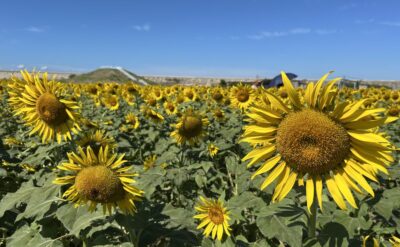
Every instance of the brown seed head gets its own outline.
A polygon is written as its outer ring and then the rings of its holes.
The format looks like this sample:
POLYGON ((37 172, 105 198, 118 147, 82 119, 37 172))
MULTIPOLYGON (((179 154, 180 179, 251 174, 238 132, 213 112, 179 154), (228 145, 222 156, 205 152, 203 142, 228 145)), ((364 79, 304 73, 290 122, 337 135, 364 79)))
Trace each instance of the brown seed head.
POLYGON ((118 201, 124 198, 125 192, 122 184, 119 178, 110 169, 105 166, 92 166, 84 168, 78 173, 75 179, 75 185, 77 192, 78 190, 79 195, 89 200, 101 203, 114 202, 118 201))
POLYGON ((48 124, 54 126, 58 126, 64 123, 69 119, 68 115, 66 111, 66 106, 58 100, 58 98, 54 95, 50 93, 43 93, 38 99, 36 103, 36 109, 41 119, 48 124))
POLYGON ((348 154, 350 149, 350 139, 345 129, 339 124, 335 122, 323 113, 308 109, 298 112, 291 113, 279 124, 277 135, 277 149, 287 164, 300 173, 320 174, 328 172, 341 164, 348 154))

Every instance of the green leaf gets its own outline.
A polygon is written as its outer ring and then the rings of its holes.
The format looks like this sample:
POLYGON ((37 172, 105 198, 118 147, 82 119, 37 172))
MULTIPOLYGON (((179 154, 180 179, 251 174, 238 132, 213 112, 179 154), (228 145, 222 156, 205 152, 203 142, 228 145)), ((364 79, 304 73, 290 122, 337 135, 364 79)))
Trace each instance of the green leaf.
POLYGON ((85 229, 85 228, 90 226, 93 221, 98 220, 105 220, 106 216, 98 210, 92 213, 87 210, 87 206, 82 206, 75 208, 71 203, 67 203, 59 208, 56 213, 57 218, 61 221, 66 229, 72 234, 78 236, 81 230, 85 229))
POLYGON ((287 217, 280 217, 275 214, 270 216, 258 217, 256 223, 261 232, 265 237, 270 238, 275 238, 288 244, 293 247, 302 247, 302 226, 293 222, 287 217))
POLYGON ((24 218, 34 218, 41 219, 45 213, 49 210, 53 202, 62 200, 56 196, 59 190, 59 186, 52 184, 52 179, 50 179, 45 186, 41 187, 33 187, 34 189, 30 195, 29 201, 26 201, 27 206, 24 212, 17 216, 16 221, 18 221, 24 218))
POLYGON ((170 218, 166 221, 168 222, 168 227, 176 227, 180 230, 183 226, 193 231, 196 229, 193 217, 193 212, 183 208, 176 208, 170 204, 169 204, 164 207, 162 213, 170 218))
POLYGON ((63 243, 59 240, 53 240, 49 238, 44 238, 40 233, 40 226, 36 225, 37 224, 32 224, 31 228, 30 226, 26 225, 18 229, 12 236, 7 239, 7 245, 10 246, 25 246, 46 247, 64 247, 63 243))
POLYGON ((334 213, 333 217, 334 221, 335 222, 339 223, 345 227, 349 236, 352 237, 356 235, 361 229, 365 230, 369 229, 372 225, 372 221, 368 221, 363 217, 362 216, 356 217, 352 217, 345 212, 339 210, 334 213))
POLYGON ((137 180, 137 187, 143 190, 144 192, 144 196, 148 199, 150 199, 152 195, 157 188, 157 186, 161 185, 164 180, 164 177, 166 173, 165 170, 159 167, 155 167, 153 168, 143 172, 137 180))
POLYGON ((8 193, 0 202, 0 217, 4 216, 5 211, 13 209, 20 206, 21 204, 25 203, 30 200, 31 195, 36 188, 34 186, 32 181, 28 181, 28 182, 23 183, 19 189, 14 193, 8 193))

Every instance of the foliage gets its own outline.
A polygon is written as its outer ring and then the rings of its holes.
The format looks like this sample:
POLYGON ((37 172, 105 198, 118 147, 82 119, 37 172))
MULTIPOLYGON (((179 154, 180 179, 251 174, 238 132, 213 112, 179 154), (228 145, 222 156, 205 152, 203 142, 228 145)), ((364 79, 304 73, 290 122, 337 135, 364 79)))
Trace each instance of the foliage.
MULTIPOLYGON (((0 245, 5 246, 148 246, 304 246, 360 246, 365 235, 381 236, 385 241, 392 235, 400 233, 400 184, 399 152, 395 153, 395 161, 388 176, 381 176, 378 184, 372 184, 376 196, 372 198, 365 195, 357 197, 359 209, 339 210, 329 197, 324 196, 324 210, 318 215, 317 238, 308 238, 305 188, 301 186, 290 192, 287 198, 279 203, 272 203, 272 189, 259 190, 262 178, 250 179, 253 169, 247 169, 241 158, 250 150, 250 146, 239 142, 244 123, 242 111, 228 105, 220 104, 216 106, 225 112, 225 121, 217 121, 211 110, 214 106, 207 104, 209 98, 177 104, 180 112, 190 106, 204 112, 210 120, 206 138, 195 146, 178 145, 170 135, 179 116, 173 115, 168 117, 161 105, 162 99, 155 108, 166 117, 164 122, 157 124, 148 120, 139 107, 145 103, 145 93, 135 95, 135 105, 130 105, 121 98, 119 109, 112 111, 102 105, 96 107, 94 99, 85 92, 78 96, 84 118, 93 122, 116 140, 118 153, 126 153, 125 159, 139 174, 137 186, 144 191, 144 200, 138 203, 138 212, 130 217, 117 212, 105 216, 100 207, 93 213, 89 213, 87 207, 76 207, 60 197, 65 190, 51 183, 57 175, 55 167, 67 158, 67 153, 76 149, 76 141, 41 145, 38 137, 28 135, 29 129, 22 124, 19 118, 14 117, 6 103, 7 97, 5 93, 0 106, 1 117, 0 128, 1 143, 0 158, 2 164, 0 168, 0 229, 1 235, 0 245), (200 195, 225 201, 231 215, 232 236, 226 238, 221 242, 203 238, 201 231, 196 229, 198 223, 194 218, 194 207, 200 195), (126 129, 125 114, 132 112, 139 117, 140 125, 138 129, 126 129), (149 155, 157 155, 155 167, 143 170, 143 163, 149 155), (210 142, 220 148, 214 157, 210 156, 206 148, 210 142), (11 136, 20 141, 18 145, 11 146, 4 144, 4 140, 11 136)), ((400 140, 400 121, 385 126, 386 132, 398 147, 400 140)), ((82 123, 83 134, 89 132, 92 128, 82 123)), ((207 90, 195 89, 205 95, 207 90)), ((380 102, 385 108, 388 103, 380 102)), ((70 85, 72 95, 75 89, 70 85)))

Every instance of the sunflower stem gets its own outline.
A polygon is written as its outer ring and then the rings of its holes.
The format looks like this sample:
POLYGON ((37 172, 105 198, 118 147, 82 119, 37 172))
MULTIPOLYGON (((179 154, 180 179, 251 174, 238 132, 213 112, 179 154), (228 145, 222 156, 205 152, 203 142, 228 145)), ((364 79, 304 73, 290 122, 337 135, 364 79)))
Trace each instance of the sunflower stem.
POLYGON ((314 196, 313 203, 310 210, 311 211, 309 215, 308 224, 308 237, 311 238, 315 238, 316 236, 316 232, 317 214, 317 209, 318 209, 317 205, 316 196, 314 196))

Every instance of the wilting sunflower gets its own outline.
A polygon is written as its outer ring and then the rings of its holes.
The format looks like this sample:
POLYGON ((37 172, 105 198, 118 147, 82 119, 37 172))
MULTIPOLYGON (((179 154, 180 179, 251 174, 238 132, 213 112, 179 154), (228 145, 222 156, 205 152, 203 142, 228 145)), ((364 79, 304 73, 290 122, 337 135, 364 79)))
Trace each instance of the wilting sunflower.
POLYGON ((146 118, 150 119, 153 122, 157 124, 162 123, 164 121, 164 117, 160 114, 154 110, 147 106, 143 106, 142 105, 141 110, 146 118))
POLYGON ((104 130, 95 130, 97 131, 92 131, 88 133, 79 140, 77 142, 78 145, 84 148, 90 146, 96 155, 97 154, 102 146, 103 150, 107 145, 111 150, 114 150, 117 146, 115 139, 111 136, 107 135, 104 130))
POLYGON ((109 146, 101 147, 97 155, 89 145, 86 150, 86 154, 82 147, 78 147, 78 154, 73 152, 68 154, 69 161, 61 164, 57 168, 73 173, 70 175, 56 178, 53 183, 61 185, 72 185, 64 192, 63 197, 72 202, 78 206, 82 204, 89 204, 89 211, 94 211, 98 203, 102 204, 104 214, 107 210, 110 215, 113 207, 119 207, 124 213, 129 214, 136 212, 135 201, 140 201, 143 194, 141 190, 131 184, 136 181, 132 178, 138 174, 130 171, 131 167, 121 167, 126 161, 123 154, 117 158, 117 154, 110 155, 109 150, 109 146))
POLYGON ((205 228, 203 233, 207 238, 211 234, 213 239, 217 238, 218 240, 222 240, 224 233, 229 236, 231 229, 228 222, 230 219, 229 215, 229 211, 226 209, 221 201, 213 199, 206 199, 200 196, 200 201, 194 209, 200 214, 194 216, 195 219, 199 219, 201 221, 197 228, 198 229, 205 228))
POLYGON ((282 72, 283 83, 292 107, 287 106, 277 97, 267 92, 265 93, 271 105, 260 105, 252 107, 248 115, 251 122, 245 129, 242 141, 252 144, 254 148, 242 160, 251 160, 248 164, 248 168, 262 160, 266 160, 258 170, 253 174, 252 178, 260 174, 269 173, 261 186, 262 190, 277 179, 272 201, 280 201, 287 195, 297 181, 301 184, 306 182, 306 190, 307 206, 309 210, 314 201, 315 194, 319 205, 322 209, 322 191, 324 182, 334 200, 341 209, 347 209, 345 199, 352 207, 357 207, 352 191, 362 193, 360 187, 374 197, 374 193, 366 178, 377 182, 377 171, 388 173, 386 168, 393 160, 391 155, 392 147, 389 141, 377 133, 376 129, 385 122, 386 117, 370 117, 375 114, 384 112, 385 108, 371 109, 366 109, 362 107, 366 99, 350 103, 346 101, 340 103, 336 102, 337 91, 333 88, 339 77, 322 86, 329 73, 325 75, 315 84, 309 83, 305 91, 304 100, 305 104, 301 104, 299 95, 292 85, 286 74, 282 72))
POLYGON ((128 125, 129 123, 129 127, 135 129, 137 129, 138 128, 140 123, 138 117, 136 115, 132 113, 128 113, 125 117, 125 120, 128 125))
POLYGON ((362 247, 372 246, 375 247, 379 247, 380 245, 379 241, 379 237, 375 238, 370 236, 369 234, 368 236, 364 237, 362 237, 362 247))
POLYGON ((80 128, 77 122, 80 118, 77 112, 79 108, 77 103, 66 96, 64 85, 58 82, 52 81, 48 81, 47 77, 47 73, 44 73, 41 79, 39 74, 32 73, 32 76, 26 71, 22 73, 24 80, 16 82, 10 90, 10 102, 14 108, 15 114, 21 116, 28 126, 32 127, 30 135, 38 132, 42 139, 42 143, 46 143, 56 138, 59 144, 62 138, 72 140, 71 131, 76 134, 80 128))
POLYGON ((218 153, 219 149, 217 146, 212 143, 211 142, 208 146, 208 150, 209 154, 212 158, 218 153))
POLYGON ((2 140, 4 146, 10 148, 23 146, 23 142, 22 142, 14 137, 10 136, 5 138, 2 140))
POLYGON ((206 127, 208 126, 209 122, 207 118, 202 116, 201 114, 196 112, 191 109, 187 109, 183 114, 179 122, 175 126, 175 130, 170 135, 175 138, 178 143, 182 145, 182 144, 189 143, 190 146, 196 143, 204 136, 206 127))
POLYGON ((143 168, 145 171, 154 167, 155 167, 157 158, 157 155, 152 155, 148 156, 145 160, 143 164, 143 168))
POLYGON ((244 85, 240 84, 240 85, 232 87, 230 93, 230 98, 231 104, 235 107, 243 110, 246 109, 253 103, 254 99, 253 93, 251 87, 248 85, 244 85))

